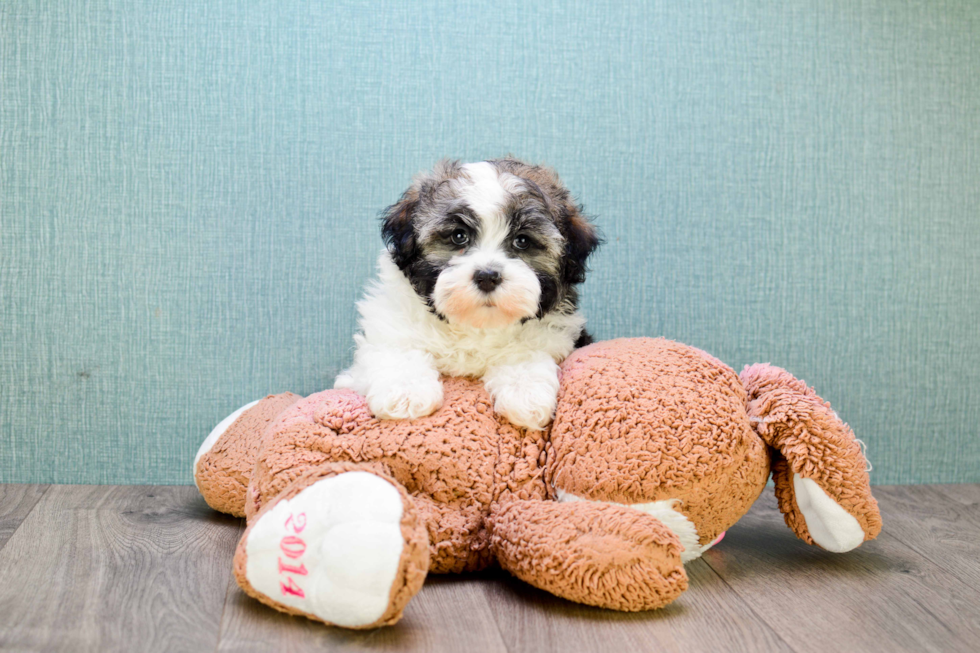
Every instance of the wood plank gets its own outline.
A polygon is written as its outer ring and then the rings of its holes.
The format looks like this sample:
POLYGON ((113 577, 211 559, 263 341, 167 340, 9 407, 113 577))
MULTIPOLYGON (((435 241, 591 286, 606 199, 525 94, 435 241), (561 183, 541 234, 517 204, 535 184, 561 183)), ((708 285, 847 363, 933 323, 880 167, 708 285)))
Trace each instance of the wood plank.
POLYGON ((52 486, 0 552, 0 648, 7 650, 84 651, 126 650, 165 651, 213 649, 217 643, 232 553, 241 530, 240 520, 225 517, 209 509, 193 487, 132 487, 52 486))
POLYGON ((690 652, 745 651, 758 652, 792 651, 704 561, 698 560, 687 565, 689 589, 672 604, 660 610, 641 613, 623 613, 572 603, 530 586, 502 572, 485 586, 492 608, 508 650, 512 652, 623 651, 669 651, 690 652))
POLYGON ((980 484, 948 484, 944 485, 918 486, 914 487, 928 487, 943 494, 968 507, 972 509, 971 514, 980 518, 980 484))
POLYGON ((8 484, 10 485, 0 485, 0 551, 24 519, 43 495, 49 486, 45 485, 21 484, 23 485, 8 484))
POLYGON ((281 613, 247 596, 231 578, 222 627, 219 651, 274 651, 294 653, 325 650, 336 651, 355 650, 444 652, 473 651, 502 652, 506 651, 482 589, 480 575, 437 576, 431 574, 423 587, 406 608, 403 619, 394 626, 365 631, 348 630, 326 626, 321 623, 281 613))
POLYGON ((847 554, 832 554, 798 541, 784 525, 772 495, 768 490, 752 509, 730 532, 723 542, 705 555, 706 562, 796 651, 856 650, 867 651, 975 651, 980 637, 980 593, 960 581, 956 577, 888 534, 889 522, 880 537, 847 554))
POLYGON ((874 493, 879 502, 885 527, 890 535, 974 589, 980 589, 980 502, 969 500, 971 491, 980 500, 980 486, 891 486, 875 488, 874 493))

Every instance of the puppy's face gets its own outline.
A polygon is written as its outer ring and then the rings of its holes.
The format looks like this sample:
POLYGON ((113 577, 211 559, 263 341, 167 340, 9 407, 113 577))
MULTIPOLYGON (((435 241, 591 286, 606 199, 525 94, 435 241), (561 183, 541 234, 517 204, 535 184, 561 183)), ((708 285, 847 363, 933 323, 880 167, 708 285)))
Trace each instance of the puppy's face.
POLYGON ((584 280, 586 260, 599 242, 594 228, 582 215, 553 171, 511 159, 501 159, 478 163, 441 162, 433 172, 418 177, 398 202, 385 211, 382 231, 393 260, 412 283, 414 290, 438 315, 452 323, 479 328, 498 328, 555 311, 574 312, 577 297, 574 286, 584 280))

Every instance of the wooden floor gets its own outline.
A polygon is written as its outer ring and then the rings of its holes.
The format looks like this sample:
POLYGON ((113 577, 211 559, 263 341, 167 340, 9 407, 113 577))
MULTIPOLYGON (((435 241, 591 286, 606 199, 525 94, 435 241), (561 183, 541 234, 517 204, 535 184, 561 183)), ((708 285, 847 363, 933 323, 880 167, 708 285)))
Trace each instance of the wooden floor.
POLYGON ((244 524, 209 510, 193 487, 0 486, 0 649, 22 651, 279 651, 367 650, 576 652, 581 651, 980 651, 980 485, 876 487, 885 525, 881 537, 846 555, 830 554, 797 541, 783 524, 769 490, 717 547, 689 566, 690 588, 675 604, 654 613, 626 614, 590 608, 562 601, 497 572, 468 576, 430 577, 397 626, 365 632, 344 631, 278 613, 242 595, 231 575, 231 556, 244 524))

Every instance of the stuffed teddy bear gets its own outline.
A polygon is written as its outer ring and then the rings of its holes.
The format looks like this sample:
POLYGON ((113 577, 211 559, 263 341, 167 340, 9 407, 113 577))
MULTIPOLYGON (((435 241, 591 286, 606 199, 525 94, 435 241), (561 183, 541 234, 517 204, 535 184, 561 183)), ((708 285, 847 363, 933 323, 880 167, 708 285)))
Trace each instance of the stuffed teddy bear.
POLYGON ((234 573, 244 592, 279 610, 351 629, 394 624, 428 573, 476 571, 496 564, 530 584, 570 600, 622 611, 649 610, 667 605, 688 587, 683 564, 700 556, 751 507, 772 473, 779 505, 788 525, 800 539, 833 552, 849 551, 879 533, 881 522, 858 441, 827 403, 789 373, 766 364, 747 366, 740 375, 701 350, 664 339, 632 338, 595 343, 574 352, 561 365, 561 383, 554 423, 544 432, 516 428, 494 412, 492 400, 478 379, 444 378, 444 405, 431 416, 405 421, 379 421, 372 416, 363 398, 349 390, 328 390, 303 398, 286 392, 244 406, 220 423, 202 445, 193 467, 198 488, 211 507, 248 520, 234 557, 234 573))

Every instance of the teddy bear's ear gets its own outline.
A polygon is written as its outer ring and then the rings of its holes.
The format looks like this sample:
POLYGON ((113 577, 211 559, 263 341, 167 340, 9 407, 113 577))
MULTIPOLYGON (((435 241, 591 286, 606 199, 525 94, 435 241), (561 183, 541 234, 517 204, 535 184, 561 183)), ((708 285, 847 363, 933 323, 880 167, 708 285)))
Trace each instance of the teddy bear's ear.
POLYGON ((584 215, 582 207, 569 204, 564 204, 559 208, 566 241, 563 265, 563 280, 569 284, 576 284, 584 282, 587 270, 587 260, 595 250, 602 242, 595 227, 584 215))
POLYGON ((382 237, 394 262, 400 269, 404 269, 414 261, 418 254, 418 245, 414 227, 414 221, 419 202, 418 191, 410 190, 403 194, 399 201, 385 209, 382 213, 382 237))

